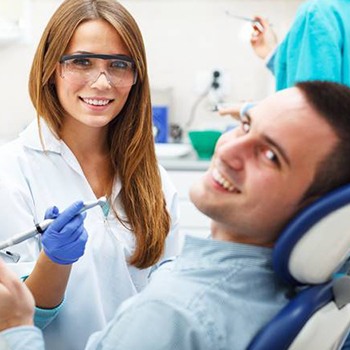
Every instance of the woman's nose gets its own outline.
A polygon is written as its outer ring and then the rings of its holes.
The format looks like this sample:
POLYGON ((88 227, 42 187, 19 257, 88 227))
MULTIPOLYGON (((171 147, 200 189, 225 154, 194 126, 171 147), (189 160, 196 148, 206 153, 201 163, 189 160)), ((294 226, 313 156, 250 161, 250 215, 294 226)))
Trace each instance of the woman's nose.
POLYGON ((100 73, 97 78, 90 86, 91 88, 108 89, 112 87, 112 85, 105 72, 100 72, 100 73))

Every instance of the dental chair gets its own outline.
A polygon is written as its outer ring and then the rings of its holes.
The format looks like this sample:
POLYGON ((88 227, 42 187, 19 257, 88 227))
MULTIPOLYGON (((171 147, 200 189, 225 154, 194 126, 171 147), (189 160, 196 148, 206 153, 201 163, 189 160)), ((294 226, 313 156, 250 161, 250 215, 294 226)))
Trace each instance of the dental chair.
POLYGON ((283 281, 296 286, 297 294, 290 301, 255 337, 249 345, 248 350, 332 350, 341 349, 350 329, 350 276, 340 270, 346 270, 347 260, 350 254, 350 185, 346 185, 324 196, 301 211, 287 226, 282 233, 274 249, 273 256, 273 263, 275 271, 283 281))

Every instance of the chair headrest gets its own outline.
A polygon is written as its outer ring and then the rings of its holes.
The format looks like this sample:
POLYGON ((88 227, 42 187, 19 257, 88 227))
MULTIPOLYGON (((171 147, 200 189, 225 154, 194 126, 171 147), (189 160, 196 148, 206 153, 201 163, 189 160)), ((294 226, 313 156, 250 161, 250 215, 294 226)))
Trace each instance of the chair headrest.
POLYGON ((274 268, 279 277, 286 282, 294 285, 313 284, 318 284, 323 283, 331 279, 332 275, 342 266, 349 256, 350 250, 350 183, 325 195, 305 208, 292 219, 282 232, 275 246, 273 253, 273 262, 274 268))

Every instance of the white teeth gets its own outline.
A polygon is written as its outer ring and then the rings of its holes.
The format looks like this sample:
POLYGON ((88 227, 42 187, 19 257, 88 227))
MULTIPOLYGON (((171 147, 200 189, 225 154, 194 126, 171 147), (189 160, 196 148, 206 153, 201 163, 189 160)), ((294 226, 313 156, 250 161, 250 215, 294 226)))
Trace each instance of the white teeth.
POLYGON ((219 171, 215 168, 214 168, 212 173, 213 177, 215 180, 217 182, 223 187, 230 192, 233 192, 235 189, 233 185, 225 178, 223 177, 219 171))
POLYGON ((103 106, 107 105, 110 101, 111 100, 105 100, 91 99, 83 98, 83 101, 87 103, 88 104, 98 106, 103 106))

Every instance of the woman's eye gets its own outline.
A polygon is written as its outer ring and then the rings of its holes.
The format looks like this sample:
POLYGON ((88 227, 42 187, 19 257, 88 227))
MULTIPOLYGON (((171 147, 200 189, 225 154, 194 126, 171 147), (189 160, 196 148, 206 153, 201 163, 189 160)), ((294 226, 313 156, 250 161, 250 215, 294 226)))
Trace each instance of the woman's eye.
POLYGON ((90 62, 88 59, 76 58, 72 61, 72 63, 73 65, 78 66, 85 67, 90 66, 91 63, 90 62))
POLYGON ((124 61, 116 60, 118 61, 113 61, 111 64, 111 68, 116 69, 125 70, 123 69, 128 69, 128 63, 124 61))

